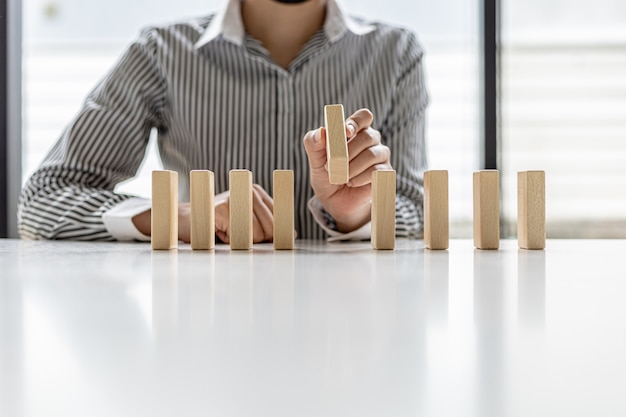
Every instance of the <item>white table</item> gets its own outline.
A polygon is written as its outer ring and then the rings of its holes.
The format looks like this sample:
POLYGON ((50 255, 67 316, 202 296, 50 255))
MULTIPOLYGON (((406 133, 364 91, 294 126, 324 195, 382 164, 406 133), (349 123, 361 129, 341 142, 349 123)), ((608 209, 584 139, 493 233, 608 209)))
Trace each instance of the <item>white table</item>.
POLYGON ((476 251, 470 240, 453 240, 447 252, 424 251, 422 241, 400 241, 395 252, 374 252, 368 243, 332 244, 299 241, 295 252, 273 252, 271 245, 256 245, 251 252, 231 252, 224 245, 211 252, 193 252, 184 244, 178 251, 152 252, 148 244, 0 241, 0 416, 182 416, 626 416, 626 241, 549 240, 545 251, 519 251, 515 240, 502 241, 500 251, 476 251))

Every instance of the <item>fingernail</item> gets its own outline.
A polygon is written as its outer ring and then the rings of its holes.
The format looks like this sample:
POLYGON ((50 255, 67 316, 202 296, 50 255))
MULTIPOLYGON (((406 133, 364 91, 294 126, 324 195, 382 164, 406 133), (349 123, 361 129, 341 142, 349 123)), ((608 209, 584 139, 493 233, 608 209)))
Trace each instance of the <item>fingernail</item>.
POLYGON ((348 123, 347 125, 348 133, 349 131, 349 136, 350 138, 354 136, 355 132, 355 127, 352 123, 348 123))
POLYGON ((314 136, 314 142, 316 143, 320 142, 321 138, 321 128, 318 128, 314 136))

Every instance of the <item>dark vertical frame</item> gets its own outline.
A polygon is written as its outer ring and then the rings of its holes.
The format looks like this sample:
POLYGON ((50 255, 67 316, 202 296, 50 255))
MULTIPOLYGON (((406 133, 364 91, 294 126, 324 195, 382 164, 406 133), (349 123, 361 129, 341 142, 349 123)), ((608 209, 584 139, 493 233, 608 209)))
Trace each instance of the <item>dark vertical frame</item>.
POLYGON ((8 30, 8 1, 0 1, 0 100, 0 237, 8 237, 8 194, 9 186, 8 182, 9 178, 8 171, 8 74, 8 30))
POLYGON ((500 79, 499 75, 500 65, 500 20, 501 0, 483 0, 482 23, 483 82, 483 133, 481 151, 481 169, 500 169, 499 147, 500 124, 500 79))
POLYGON ((22 98, 21 79, 22 57, 21 49, 22 41, 22 9, 21 0, 1 0, 0 5, 0 237, 17 237, 17 205, 19 192, 21 185, 22 154, 21 149, 22 124, 21 109, 22 98))

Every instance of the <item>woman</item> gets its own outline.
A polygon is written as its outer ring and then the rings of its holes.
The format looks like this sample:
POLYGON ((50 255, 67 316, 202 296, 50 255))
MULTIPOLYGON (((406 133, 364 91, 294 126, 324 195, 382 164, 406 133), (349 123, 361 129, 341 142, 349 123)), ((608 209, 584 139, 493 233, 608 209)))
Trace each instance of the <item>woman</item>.
MULTIPOLYGON (((396 27, 354 19, 345 15, 334 0, 229 0, 221 13, 166 26, 146 28, 109 73, 89 95, 82 108, 22 190, 19 211, 19 230, 23 239, 150 240, 150 201, 114 192, 115 185, 137 174, 147 144, 150 130, 157 127, 159 151, 165 168, 178 171, 182 201, 188 200, 188 172, 192 169, 210 169, 216 173, 216 235, 228 243, 228 173, 230 169, 250 169, 255 176, 254 207, 254 242, 272 241, 273 233, 271 178, 273 169, 293 169, 295 173, 296 229, 300 238, 368 239, 372 171, 392 168, 397 170, 396 235, 415 238, 422 233, 422 178, 426 165, 424 123, 427 100, 421 63, 422 51, 412 33, 396 27), (329 184, 326 170, 325 131, 321 126, 324 104, 342 103, 350 116, 346 120, 350 165, 350 183, 339 186, 329 184)), ((189 203, 179 203, 179 239, 189 241, 189 203)))

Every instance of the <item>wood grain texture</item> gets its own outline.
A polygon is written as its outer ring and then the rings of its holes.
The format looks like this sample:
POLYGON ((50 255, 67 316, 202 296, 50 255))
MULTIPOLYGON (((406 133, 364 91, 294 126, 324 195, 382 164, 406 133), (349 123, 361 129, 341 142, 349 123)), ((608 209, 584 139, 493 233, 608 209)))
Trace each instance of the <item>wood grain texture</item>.
POLYGON ((229 207, 229 217, 230 225, 229 230, 230 246, 231 250, 248 250, 252 248, 253 242, 253 201, 252 172, 248 170, 231 170, 229 174, 229 186, 230 190, 229 207))
POLYGON ((349 180, 349 165, 347 141, 345 129, 345 118, 343 105, 339 104, 327 105, 324 108, 325 120, 327 160, 329 176, 329 180, 331 184, 346 184, 349 180))
POLYGON ((518 173, 518 244, 521 249, 544 249, 546 241, 545 206, 545 171, 523 171, 518 173))
POLYGON ((431 170, 424 173, 424 243, 426 248, 433 250, 446 250, 449 246, 449 203, 448 174, 448 170, 431 170))
POLYGON ((275 170, 273 173, 273 211, 274 227, 273 244, 275 250, 293 250, 295 245, 295 230, 294 207, 294 172, 291 170, 275 170))
POLYGON ((173 171, 152 171, 152 198, 151 221, 151 245, 153 250, 167 250, 176 249, 178 245, 178 173, 173 171))
POLYGON ((499 193, 499 172, 496 170, 486 170, 473 173, 473 190, 474 202, 473 206, 474 230, 474 244, 477 249, 498 249, 500 237, 500 212, 499 193))
POLYGON ((372 172, 372 196, 371 219, 371 239, 372 247, 377 250, 391 250, 395 249, 395 227, 396 205, 396 172, 392 170, 372 172))
POLYGON ((190 173, 190 207, 191 211, 190 220, 190 241, 192 250, 210 250, 215 248, 215 219, 214 196, 214 173, 207 170, 192 170, 190 173))

